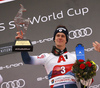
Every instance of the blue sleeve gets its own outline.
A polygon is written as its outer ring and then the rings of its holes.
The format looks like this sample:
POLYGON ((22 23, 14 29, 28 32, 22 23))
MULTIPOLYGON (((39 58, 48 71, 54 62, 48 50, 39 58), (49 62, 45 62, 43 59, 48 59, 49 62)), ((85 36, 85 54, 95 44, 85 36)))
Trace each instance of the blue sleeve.
POLYGON ((21 54, 22 59, 25 64, 30 64, 31 62, 31 58, 28 53, 27 51, 22 51, 21 54))

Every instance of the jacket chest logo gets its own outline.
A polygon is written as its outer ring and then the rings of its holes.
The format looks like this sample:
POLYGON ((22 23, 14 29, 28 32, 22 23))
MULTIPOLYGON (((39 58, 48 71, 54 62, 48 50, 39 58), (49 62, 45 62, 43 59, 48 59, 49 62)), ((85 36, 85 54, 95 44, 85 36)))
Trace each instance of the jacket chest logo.
POLYGON ((62 62, 61 61, 65 62, 66 60, 67 58, 68 60, 67 55, 63 55, 65 56, 62 55, 60 57, 59 55, 58 63, 62 62))

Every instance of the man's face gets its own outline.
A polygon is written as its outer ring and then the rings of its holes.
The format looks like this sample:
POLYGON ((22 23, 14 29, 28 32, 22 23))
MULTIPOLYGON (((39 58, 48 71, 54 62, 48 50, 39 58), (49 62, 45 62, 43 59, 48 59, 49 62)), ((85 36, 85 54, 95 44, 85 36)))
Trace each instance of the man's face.
POLYGON ((58 32, 55 37, 55 44, 58 46, 65 46, 66 42, 66 35, 63 33, 58 32))

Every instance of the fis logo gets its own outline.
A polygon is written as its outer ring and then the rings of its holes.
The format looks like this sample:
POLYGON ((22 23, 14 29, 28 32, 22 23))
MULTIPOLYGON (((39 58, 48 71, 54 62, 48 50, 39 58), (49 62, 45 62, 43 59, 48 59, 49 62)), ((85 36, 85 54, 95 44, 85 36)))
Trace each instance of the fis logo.
POLYGON ((51 82, 54 83, 54 79, 52 79, 51 82))
POLYGON ((1 4, 5 3, 10 2, 15 0, 0 0, 0 4, 1 4))

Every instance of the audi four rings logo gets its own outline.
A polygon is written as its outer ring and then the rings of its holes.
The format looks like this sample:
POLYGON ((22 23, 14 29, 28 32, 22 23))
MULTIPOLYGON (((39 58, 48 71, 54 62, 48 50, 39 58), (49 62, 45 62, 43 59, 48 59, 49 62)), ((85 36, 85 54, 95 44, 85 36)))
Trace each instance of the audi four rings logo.
POLYGON ((19 80, 7 81, 9 82, 4 82, 1 84, 1 88, 23 88, 25 85, 25 81, 22 79, 17 79, 19 80))
POLYGON ((69 32, 69 38, 72 39, 78 38, 82 37, 89 36, 92 34, 92 29, 89 27, 85 27, 87 28, 84 28, 73 30, 69 32))

